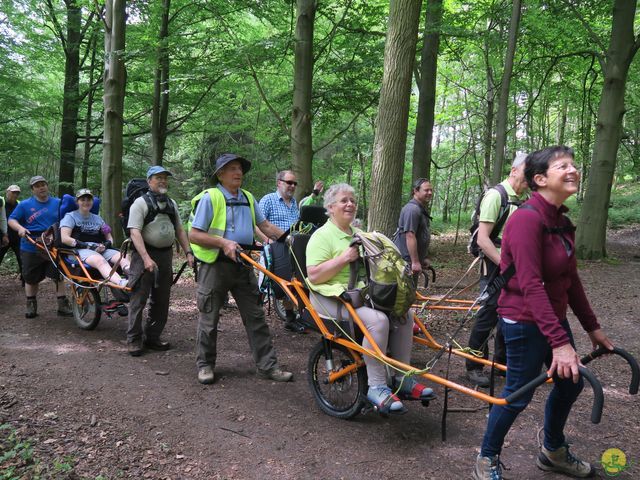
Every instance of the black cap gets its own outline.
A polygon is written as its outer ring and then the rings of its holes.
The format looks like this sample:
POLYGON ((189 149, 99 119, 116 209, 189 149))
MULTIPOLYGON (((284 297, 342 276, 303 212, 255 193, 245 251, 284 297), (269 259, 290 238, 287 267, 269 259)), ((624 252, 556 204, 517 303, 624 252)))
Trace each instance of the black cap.
POLYGON ((215 168, 213 172, 214 178, 218 172, 226 165, 232 161, 236 160, 240 162, 242 169, 244 175, 250 170, 251 166, 251 162, 244 158, 235 154, 229 153, 225 153, 217 159, 215 164, 215 168))

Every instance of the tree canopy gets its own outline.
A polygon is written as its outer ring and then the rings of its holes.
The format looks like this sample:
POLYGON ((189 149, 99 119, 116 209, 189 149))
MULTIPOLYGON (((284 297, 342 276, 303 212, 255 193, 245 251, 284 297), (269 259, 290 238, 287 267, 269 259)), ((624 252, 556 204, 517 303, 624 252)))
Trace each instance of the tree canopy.
MULTIPOLYGON (((138 0, 120 3, 126 8, 126 43, 121 54, 125 68, 121 168, 122 183, 143 173, 150 164, 161 163, 176 174, 172 192, 186 212, 188 200, 208 183, 212 158, 228 150, 244 155, 254 163, 246 185, 259 197, 275 188, 275 171, 297 166, 304 190, 310 188, 309 179, 332 183, 345 180, 355 186, 360 200, 359 218, 382 218, 381 225, 393 224, 393 213, 380 201, 385 181, 374 174, 377 119, 402 106, 380 102, 391 1, 375 0, 296 1, 266 0, 166 0, 154 2, 138 0), (295 111, 304 104, 309 125, 302 163, 295 111), (306 68, 306 103, 295 100, 296 77, 306 68), (311 24, 310 36, 299 36, 299 15, 304 12, 311 24), (311 39, 305 62, 297 61, 297 47, 311 39)), ((452 224, 469 223, 465 216, 482 188, 506 171, 515 151, 531 151, 560 142, 573 147, 584 178, 579 196, 605 215, 612 187, 640 177, 640 107, 638 62, 632 62, 639 43, 633 30, 636 8, 634 0, 587 2, 578 0, 524 1, 514 23, 514 2, 445 0, 441 2, 412 0, 421 11, 417 37, 412 34, 413 72, 403 158, 392 159, 403 197, 390 199, 392 206, 407 200, 412 172, 428 172, 435 189, 432 213, 452 224), (601 101, 618 62, 627 61, 628 72, 612 86, 621 102, 612 110, 601 101), (421 88, 432 96, 432 123, 418 119, 421 88), (432 142, 426 154, 414 155, 414 139, 432 142), (422 54, 437 55, 437 67, 423 68, 422 54), (430 136, 416 136, 416 125, 433 125, 430 136), (601 185, 589 178, 593 170, 609 176, 601 185), (428 8, 435 3, 440 17, 429 23, 428 8), (426 88, 424 75, 434 75, 433 87, 426 88), (609 121, 619 122, 619 130, 606 130, 609 121), (436 49, 422 48, 437 40, 436 49), (509 46, 514 46, 509 66, 509 46)), ((26 188, 29 176, 44 174, 57 192, 87 186, 102 195, 105 188, 119 190, 123 186, 104 183, 103 156, 105 102, 105 10, 115 2, 80 0, 4 0, 0 22, 0 188, 15 182, 26 188), (77 42, 77 86, 71 76, 74 37, 77 42), (75 146, 71 171, 65 156, 71 137, 75 146), (76 117, 68 116, 75 104, 76 117)), ((603 235, 603 220, 582 216, 579 225, 586 236, 603 235)), ((581 251, 588 258, 606 253, 598 242, 581 251)), ((410 25, 400 25, 400 32, 412 31, 410 25)))

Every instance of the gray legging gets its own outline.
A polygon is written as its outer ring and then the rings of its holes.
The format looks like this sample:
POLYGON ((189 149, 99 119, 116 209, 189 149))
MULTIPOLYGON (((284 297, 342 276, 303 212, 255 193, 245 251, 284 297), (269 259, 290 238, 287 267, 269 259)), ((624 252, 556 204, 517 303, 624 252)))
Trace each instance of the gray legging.
MULTIPOLYGON (((411 354, 413 329, 411 318, 407 314, 405 323, 391 322, 385 313, 368 307, 360 307, 355 310, 368 331, 383 353, 387 352, 388 347, 390 357, 409 365, 411 354)), ((311 302, 320 317, 338 319, 338 308, 341 302, 334 297, 327 297, 311 292, 311 302)), ((369 386, 385 385, 387 383, 384 365, 379 361, 372 357, 364 355, 364 359, 366 366, 369 386)), ((365 336, 361 346, 373 350, 372 346, 365 336)), ((349 315, 345 307, 341 309, 342 318, 346 319, 349 315)))

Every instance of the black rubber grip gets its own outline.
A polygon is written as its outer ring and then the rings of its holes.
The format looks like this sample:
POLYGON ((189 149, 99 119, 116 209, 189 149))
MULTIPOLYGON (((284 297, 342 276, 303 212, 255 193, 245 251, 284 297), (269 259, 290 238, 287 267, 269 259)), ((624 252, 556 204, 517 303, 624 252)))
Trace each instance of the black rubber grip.
POLYGON ((592 372, 585 367, 579 365, 579 372, 591 385, 594 397, 591 415, 591 422, 595 424, 600 423, 604 404, 604 396, 602 386, 601 384, 592 372))
POLYGON ((537 377, 526 384, 505 398, 505 399, 509 404, 513 403, 521 397, 526 393, 533 390, 547 381, 549 377, 545 371, 537 377))
POLYGON ((638 394, 640 379, 640 367, 636 359, 628 352, 623 349, 615 347, 613 350, 609 350, 603 347, 600 347, 585 356, 581 359, 581 363, 584 365, 601 356, 607 354, 615 354, 625 359, 631 368, 632 376, 629 388, 629 393, 633 395, 638 394))
MULTIPOLYGON (((594 399, 591 414, 591 422, 595 424, 599 423, 601 419, 604 402, 604 396, 602 386, 593 373, 584 367, 579 366, 579 372, 591 385, 594 395, 594 399)), ((510 404, 514 402, 526 393, 536 388, 546 382, 549 378, 546 372, 544 372, 528 383, 505 398, 506 402, 510 404)))

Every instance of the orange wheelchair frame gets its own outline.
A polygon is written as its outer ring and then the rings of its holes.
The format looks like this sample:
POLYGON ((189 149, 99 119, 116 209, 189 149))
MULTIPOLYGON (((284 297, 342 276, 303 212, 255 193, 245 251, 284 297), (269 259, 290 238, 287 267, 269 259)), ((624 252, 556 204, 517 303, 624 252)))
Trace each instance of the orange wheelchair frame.
MULTIPOLYGON (((76 325, 80 328, 86 330, 94 330, 100 322, 102 311, 110 318, 114 312, 121 316, 126 316, 128 311, 124 300, 115 299, 116 295, 125 298, 131 290, 129 287, 124 287, 102 278, 95 278, 101 275, 94 269, 85 265, 80 258, 77 250, 70 247, 59 246, 56 236, 60 234, 52 226, 35 239, 29 236, 25 237, 39 249, 42 255, 46 255, 68 284, 71 291, 71 308, 76 325), (101 297, 101 291, 105 291, 104 302, 101 297), (109 295, 114 296, 114 301, 109 302, 109 295), (74 260, 70 262, 63 257, 70 257, 74 260)), ((126 240, 121 247, 122 256, 126 255, 130 240, 126 240)), ((120 260, 112 267, 109 277, 119 268, 120 260)))
MULTIPOLYGON (((545 372, 528 384, 505 398, 486 394, 450 380, 430 371, 439 357, 446 353, 506 371, 507 367, 468 353, 459 348, 454 348, 449 341, 444 344, 438 343, 429 332, 423 321, 411 310, 411 315, 420 332, 413 337, 414 344, 422 345, 437 352, 431 365, 423 369, 395 360, 382 351, 372 338, 352 305, 340 299, 350 318, 348 322, 322 318, 310 302, 310 292, 305 283, 305 266, 295 265, 293 279, 280 278, 254 260, 247 252, 239 251, 240 262, 261 272, 279 285, 296 307, 304 320, 320 333, 321 339, 310 352, 307 371, 308 381, 315 400, 320 409, 331 416, 347 419, 372 408, 366 398, 367 386, 363 356, 373 357, 405 375, 415 375, 426 381, 445 387, 445 391, 454 390, 492 405, 508 405, 539 385, 553 380, 545 372), (373 348, 367 349, 349 333, 354 326, 361 335, 367 338, 373 348)), ((476 302, 452 298, 442 302, 443 298, 419 294, 414 308, 424 308, 436 311, 442 310, 467 311, 476 309, 476 302)), ((630 366, 632 374, 629 390, 629 394, 637 394, 640 377, 640 368, 636 360, 626 351, 616 348, 614 352, 609 352, 599 349, 582 358, 583 365, 605 353, 614 353, 623 357, 630 366)), ((601 385, 593 373, 584 366, 579 366, 580 374, 591 384, 594 394, 591 419, 595 424, 600 421, 603 404, 603 393, 601 385)), ((298 237, 306 237, 304 249, 309 235, 292 235, 289 239, 293 263, 304 257, 304 250, 295 247, 298 237)))

